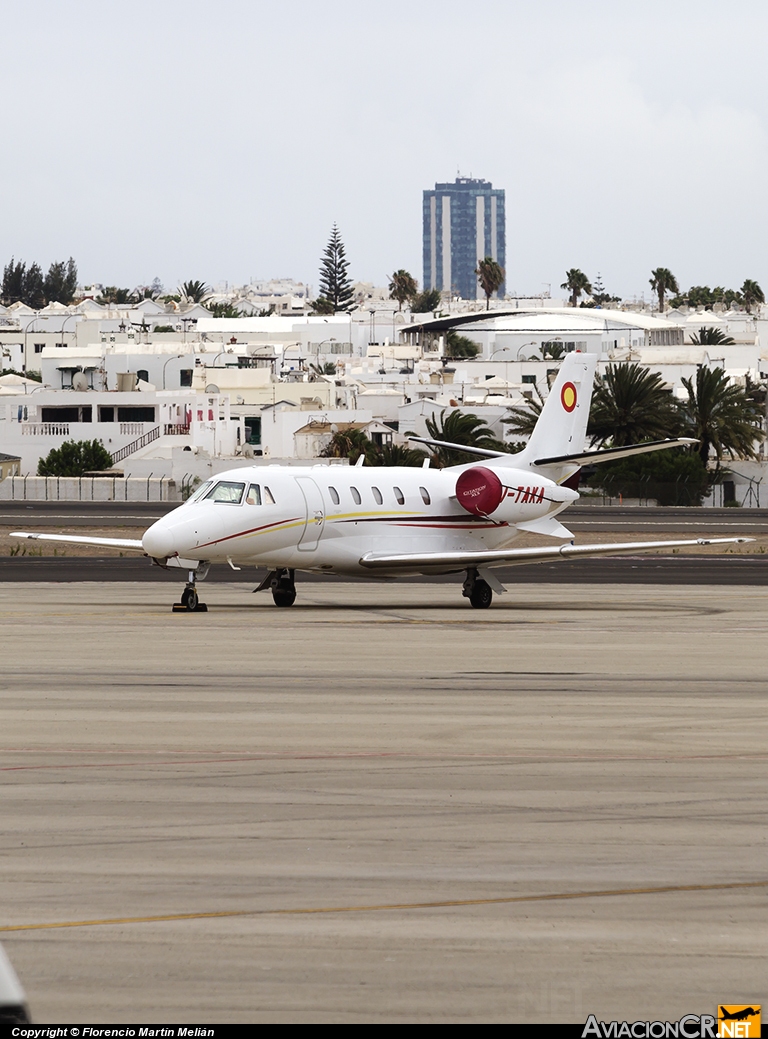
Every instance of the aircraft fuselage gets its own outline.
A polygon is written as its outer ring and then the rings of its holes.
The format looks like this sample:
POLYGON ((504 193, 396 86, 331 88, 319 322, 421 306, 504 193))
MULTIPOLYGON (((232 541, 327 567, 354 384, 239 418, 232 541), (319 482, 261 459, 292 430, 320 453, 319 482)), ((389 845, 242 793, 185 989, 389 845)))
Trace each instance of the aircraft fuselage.
POLYGON ((457 476, 472 465, 450 470, 316 465, 309 467, 257 466, 240 468, 220 474, 202 486, 189 501, 155 523, 143 536, 144 551, 160 562, 174 560, 241 563, 261 566, 370 576, 359 560, 373 549, 378 552, 471 551, 507 547, 518 535, 517 524, 557 514, 579 495, 530 470, 493 467, 503 484, 504 497, 491 516, 473 515, 458 502, 455 495, 457 476))

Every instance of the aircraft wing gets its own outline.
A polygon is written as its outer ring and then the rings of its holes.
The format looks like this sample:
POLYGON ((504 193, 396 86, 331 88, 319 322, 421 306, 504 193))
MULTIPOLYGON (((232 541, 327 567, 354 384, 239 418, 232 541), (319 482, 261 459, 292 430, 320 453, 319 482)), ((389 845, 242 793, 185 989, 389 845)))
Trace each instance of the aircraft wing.
POLYGON ((428 438, 413 436, 408 437, 409 442, 418 443, 436 447, 446 448, 461 452, 489 458, 507 458, 512 457, 510 452, 491 450, 428 438))
POLYGON ((360 564, 368 569, 397 570, 420 572, 435 570, 465 569, 471 567, 522 564, 581 557, 631 553, 700 545, 745 543, 755 539, 738 537, 734 538, 723 538, 601 544, 568 545, 480 551, 397 554, 383 554, 369 553, 360 558, 360 564))
POLYGON ((141 540, 113 538, 89 537, 85 536, 50 534, 22 532, 12 532, 9 537, 23 539, 51 541, 63 543, 91 545, 111 549, 137 551, 144 553, 141 540))

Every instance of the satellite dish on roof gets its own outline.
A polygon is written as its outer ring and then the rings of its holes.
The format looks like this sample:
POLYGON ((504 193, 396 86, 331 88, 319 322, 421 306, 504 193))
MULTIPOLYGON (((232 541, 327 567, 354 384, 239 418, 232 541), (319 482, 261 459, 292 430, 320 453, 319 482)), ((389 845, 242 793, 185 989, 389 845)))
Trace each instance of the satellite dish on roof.
POLYGON ((72 384, 75 391, 83 392, 88 390, 88 381, 83 372, 79 372, 74 375, 72 384))
POLYGON ((215 384, 211 383, 206 386, 205 391, 208 394, 219 394, 221 389, 215 384))

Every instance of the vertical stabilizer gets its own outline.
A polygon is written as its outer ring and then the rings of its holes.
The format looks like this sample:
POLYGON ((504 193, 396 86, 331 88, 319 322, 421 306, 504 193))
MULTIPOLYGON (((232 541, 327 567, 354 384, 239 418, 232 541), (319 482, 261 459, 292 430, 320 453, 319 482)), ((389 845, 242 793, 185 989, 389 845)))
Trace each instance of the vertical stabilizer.
POLYGON ((520 454, 513 456, 517 463, 530 464, 539 458, 582 452, 585 448, 587 427, 595 372, 598 358, 595 354, 575 352, 566 355, 527 446, 520 454))

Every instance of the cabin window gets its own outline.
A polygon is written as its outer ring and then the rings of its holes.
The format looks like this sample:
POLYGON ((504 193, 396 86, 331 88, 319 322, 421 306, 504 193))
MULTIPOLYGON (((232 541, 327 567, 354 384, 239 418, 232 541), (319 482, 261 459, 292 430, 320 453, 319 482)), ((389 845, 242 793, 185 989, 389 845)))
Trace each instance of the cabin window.
POLYGON ((351 487, 351 494, 353 499, 356 504, 361 504, 361 495, 356 487, 351 487))
POLYGON ((394 493, 397 503, 401 505, 405 503, 405 499, 404 495, 402 491, 399 487, 395 486, 393 489, 394 493))
POLYGON ((275 504, 275 499, 270 489, 266 485, 264 488, 264 500, 265 504, 275 504))
POLYGON ((213 487, 211 491, 206 495, 207 500, 211 500, 218 503, 237 504, 241 503, 245 487, 244 483, 229 481, 221 481, 213 487))
POLYGON ((374 486, 372 489, 373 496, 377 504, 383 504, 383 499, 382 494, 378 488, 374 486))
POLYGON ((431 499, 429 493, 425 487, 421 486, 419 489, 423 502, 427 505, 431 504, 431 499))
POLYGON ((246 499, 246 503, 250 505, 262 505, 261 487, 257 484, 250 484, 249 487, 246 499))
POLYGON ((329 491, 330 497, 333 503, 337 505, 341 502, 337 491, 334 486, 329 486, 329 491))

